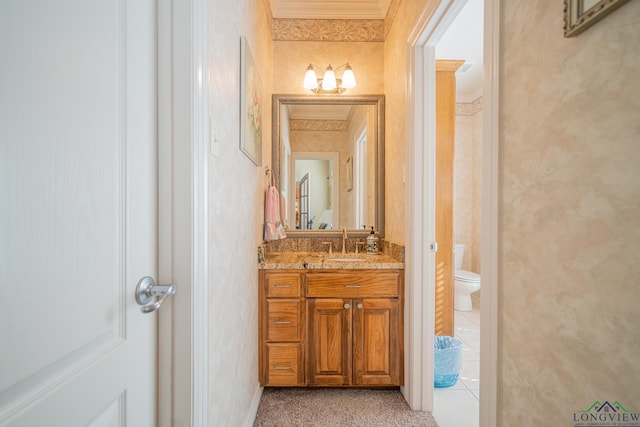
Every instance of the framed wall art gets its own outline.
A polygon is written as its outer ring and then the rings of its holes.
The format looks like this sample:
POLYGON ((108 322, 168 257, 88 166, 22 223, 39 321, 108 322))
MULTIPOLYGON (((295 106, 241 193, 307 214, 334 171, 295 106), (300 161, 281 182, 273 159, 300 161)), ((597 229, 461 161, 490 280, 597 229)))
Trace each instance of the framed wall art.
POLYGON ((261 167, 262 157, 262 114, 264 103, 262 96, 262 83, 251 51, 248 45, 246 38, 243 36, 241 40, 240 58, 241 56, 240 78, 240 150, 255 164, 261 167))
POLYGON ((565 37, 572 37, 581 33, 628 1, 629 0, 564 0, 564 33, 565 37))

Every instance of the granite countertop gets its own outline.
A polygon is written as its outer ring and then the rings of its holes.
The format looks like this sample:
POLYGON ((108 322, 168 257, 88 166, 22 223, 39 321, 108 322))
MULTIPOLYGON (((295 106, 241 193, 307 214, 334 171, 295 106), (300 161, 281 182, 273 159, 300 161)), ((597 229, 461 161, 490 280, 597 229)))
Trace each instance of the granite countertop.
POLYGON ((265 258, 264 262, 258 264, 260 269, 367 269, 404 269, 404 263, 390 256, 383 254, 374 255, 349 253, 344 255, 338 252, 333 254, 313 252, 273 252, 265 258))

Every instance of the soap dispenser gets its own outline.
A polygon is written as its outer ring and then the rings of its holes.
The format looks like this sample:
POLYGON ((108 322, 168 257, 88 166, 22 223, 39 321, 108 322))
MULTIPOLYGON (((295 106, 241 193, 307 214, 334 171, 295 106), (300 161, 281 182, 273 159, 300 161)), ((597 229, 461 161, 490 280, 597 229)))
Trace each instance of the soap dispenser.
POLYGON ((375 227, 371 226, 371 231, 369 235, 366 240, 367 252, 369 254, 378 254, 378 238, 375 234, 374 228, 375 227))

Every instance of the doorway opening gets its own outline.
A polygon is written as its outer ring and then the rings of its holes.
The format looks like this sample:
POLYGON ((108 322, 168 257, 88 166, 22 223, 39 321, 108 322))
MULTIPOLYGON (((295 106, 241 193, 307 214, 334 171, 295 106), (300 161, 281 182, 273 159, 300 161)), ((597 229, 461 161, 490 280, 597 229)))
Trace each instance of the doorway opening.
POLYGON ((355 146, 355 168, 356 170, 354 175, 355 183, 355 226, 358 228, 367 224, 368 213, 367 210, 368 205, 367 170, 367 133, 366 128, 358 138, 357 138, 355 146))
MULTIPOLYGON (((436 135, 436 104, 434 95, 436 86, 436 46, 461 10, 467 4, 467 0, 442 0, 439 4, 427 6, 409 38, 409 88, 407 126, 409 131, 407 150, 407 171, 410 178, 407 183, 407 243, 406 250, 407 316, 407 354, 406 363, 408 374, 404 394, 411 407, 416 410, 434 411, 434 355, 433 350, 434 328, 435 255, 438 246, 435 235, 436 135)), ((496 298, 497 256, 497 190, 498 68, 499 0, 484 0, 483 108, 482 131, 481 193, 482 241, 481 247, 482 303, 480 316, 482 323, 479 370, 481 379, 479 390, 479 414, 474 418, 483 426, 495 425, 496 421, 497 324, 496 298)))
POLYGON ((479 418, 480 356, 480 294, 481 290, 480 241, 481 180, 483 49, 483 0, 467 0, 435 44, 436 74, 436 239, 439 247, 436 254, 435 311, 435 334, 455 337, 449 343, 462 346, 459 350, 436 350, 434 383, 440 386, 434 390, 434 416, 441 425, 477 426, 479 418), (459 378, 443 382, 450 370, 456 370, 459 378), (442 361, 444 354, 456 354, 455 363, 442 361))

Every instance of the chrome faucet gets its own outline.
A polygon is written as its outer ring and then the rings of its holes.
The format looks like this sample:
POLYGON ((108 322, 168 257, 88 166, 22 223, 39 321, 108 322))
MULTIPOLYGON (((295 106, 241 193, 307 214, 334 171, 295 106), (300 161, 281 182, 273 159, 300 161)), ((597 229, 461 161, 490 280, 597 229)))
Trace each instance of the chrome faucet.
POLYGON ((343 227, 342 246, 342 253, 343 255, 346 254, 346 241, 348 237, 346 227, 343 227))

